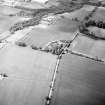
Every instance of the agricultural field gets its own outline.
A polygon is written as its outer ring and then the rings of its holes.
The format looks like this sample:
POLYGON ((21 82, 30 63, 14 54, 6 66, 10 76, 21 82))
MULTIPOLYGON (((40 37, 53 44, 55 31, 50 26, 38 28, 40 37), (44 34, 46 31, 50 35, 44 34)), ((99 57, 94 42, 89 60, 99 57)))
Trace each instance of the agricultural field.
POLYGON ((27 47, 25 48, 12 45, 9 46, 4 48, 0 50, 0 73, 6 73, 8 77, 3 80, 0 79, 0 104, 5 105, 5 104, 8 105, 30 105, 36 104, 37 105, 43 105, 45 102, 49 89, 50 82, 52 78, 53 72, 56 62, 57 57, 53 55, 38 51, 32 50, 32 49, 27 47))
POLYGON ((72 40, 73 36, 74 37, 73 33, 77 30, 77 27, 78 23, 71 21, 73 20, 67 19, 59 19, 58 21, 53 24, 49 26, 45 25, 47 24, 42 25, 44 24, 35 27, 32 31, 21 39, 16 42, 23 42, 27 44, 27 45, 42 46, 46 45, 47 43, 53 41, 58 40, 62 40, 62 39, 66 40, 70 39, 68 40, 72 40))
POLYGON ((9 28, 10 26, 11 28, 11 24, 12 25, 16 22, 18 22, 16 21, 20 19, 16 17, 12 17, 8 16, 10 14, 19 12, 19 10, 10 8, 11 7, 1 6, 0 7, 0 11, 1 9, 0 14, 0 33, 2 33, 8 30, 9 28))
POLYGON ((92 19, 98 20, 102 20, 105 21, 104 19, 105 15, 105 8, 99 8, 95 14, 93 15, 92 19))
POLYGON ((105 50, 105 3, 100 0, 49 0, 45 3, 40 1, 37 2, 33 0, 32 2, 20 2, 16 5, 5 5, 0 2, 0 105, 105 105, 105 50))
POLYGON ((97 56, 101 58, 105 59, 105 48, 104 50, 105 42, 104 41, 96 40, 94 40, 90 38, 83 36, 78 36, 74 42, 72 43, 71 48, 72 50, 76 51, 90 55, 95 56, 97 56))
POLYGON ((105 64, 101 64, 88 59, 79 57, 74 55, 69 54, 65 56, 63 56, 63 57, 60 64, 59 69, 59 74, 58 74, 56 83, 55 88, 54 94, 52 98, 52 100, 53 100, 51 105, 75 105, 73 104, 82 105, 104 105, 105 103, 104 96, 105 98, 105 82, 104 84, 105 78, 105 64))
POLYGON ((78 18, 81 22, 85 17, 86 16, 93 10, 94 6, 86 5, 84 5, 83 8, 77 10, 70 13, 65 13, 64 16, 70 19, 78 17, 78 18), (81 15, 82 15, 82 16, 81 17, 81 15))

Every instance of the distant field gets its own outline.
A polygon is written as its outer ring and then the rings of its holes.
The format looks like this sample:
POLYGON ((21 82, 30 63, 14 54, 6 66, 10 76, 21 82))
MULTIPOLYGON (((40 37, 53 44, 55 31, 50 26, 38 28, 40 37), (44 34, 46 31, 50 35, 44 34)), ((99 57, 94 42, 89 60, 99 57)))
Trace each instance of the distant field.
POLYGON ((12 14, 19 12, 20 10, 15 9, 7 6, 1 6, 0 4, 0 33, 4 33, 3 32, 8 30, 11 26, 12 25, 16 22, 20 20, 20 18, 18 17, 10 17, 7 15, 12 14))
POLYGON ((28 8, 32 9, 45 8, 45 5, 41 3, 35 2, 26 3, 28 2, 23 2, 17 6, 28 8))
POLYGON ((0 80, 0 105, 44 105, 45 103, 45 99, 48 94, 49 88, 52 78, 56 61, 56 56, 42 52, 33 50, 30 48, 26 48, 15 46, 10 46, 6 48, 0 50, 0 73, 5 73, 9 76, 6 79, 2 80, 0 80))
MULTIPOLYGON (((64 18, 61 18, 56 21, 52 26, 51 24, 51 28, 52 28, 61 32, 70 33, 74 33, 78 28, 79 23, 75 21, 72 21, 71 17, 66 17, 64 14, 64 18)), ((70 14, 70 13, 69 12, 69 14, 70 14)))
POLYGON ((70 13, 65 13, 65 15, 64 16, 70 19, 77 17, 79 20, 83 20, 86 15, 87 17, 88 13, 89 13, 93 10, 94 6, 84 5, 86 6, 82 6, 84 7, 80 9, 72 12, 70 13))
POLYGON ((2 33, 8 30, 9 30, 10 27, 15 23, 20 20, 19 17, 13 17, 11 18, 7 16, 0 15, 0 33, 2 33))
POLYGON ((88 30, 89 28, 90 32, 94 32, 96 36, 105 38, 105 29, 94 27, 89 27, 88 30))
POLYGON ((97 20, 103 20, 105 23, 105 8, 99 8, 95 14, 94 14, 92 19, 97 20))
POLYGON ((105 51, 104 47, 105 45, 105 41, 98 40, 94 40, 85 36, 79 36, 73 43, 71 47, 72 49, 73 50, 84 53, 90 55, 95 56, 93 57, 97 56, 101 58, 105 59, 105 51))
POLYGON ((8 15, 9 14, 14 14, 20 11, 19 9, 13 8, 8 6, 0 5, 0 14, 8 15))
POLYGON ((17 41, 20 42, 24 42, 29 45, 42 46, 43 46, 49 42, 52 41, 65 39, 63 40, 70 40, 74 37, 73 33, 68 32, 64 32, 56 30, 56 29, 57 28, 53 29, 49 27, 50 28, 44 28, 46 29, 35 27, 37 28, 35 28, 28 34, 21 39, 17 41))

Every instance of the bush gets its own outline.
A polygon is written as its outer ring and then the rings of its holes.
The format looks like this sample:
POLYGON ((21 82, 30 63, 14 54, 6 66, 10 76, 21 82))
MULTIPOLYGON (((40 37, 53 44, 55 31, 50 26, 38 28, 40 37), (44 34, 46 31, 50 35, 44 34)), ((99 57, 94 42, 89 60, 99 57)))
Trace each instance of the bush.
POLYGON ((35 50, 38 50, 39 48, 37 46, 31 45, 31 48, 35 50))
POLYGON ((26 43, 22 42, 19 42, 15 44, 19 46, 26 47, 27 46, 26 43))

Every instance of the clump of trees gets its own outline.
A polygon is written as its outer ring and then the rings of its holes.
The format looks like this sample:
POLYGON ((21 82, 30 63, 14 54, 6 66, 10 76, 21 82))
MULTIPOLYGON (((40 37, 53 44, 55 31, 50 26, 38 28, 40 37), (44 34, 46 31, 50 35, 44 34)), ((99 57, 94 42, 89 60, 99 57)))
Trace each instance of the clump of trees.
POLYGON ((47 48, 42 51, 48 52, 46 53, 51 53, 55 55, 60 55, 62 53, 63 49, 62 50, 61 46, 55 46, 57 47, 47 48))
POLYGON ((27 47, 27 44, 24 42, 16 42, 16 45, 23 47, 27 47))
POLYGON ((39 48, 37 46, 31 45, 31 48, 35 50, 38 50, 39 48))
POLYGON ((78 21, 80 20, 76 17, 71 19, 73 20, 72 21, 80 22, 78 21))
POLYGON ((101 21, 102 20, 97 21, 93 20, 91 20, 87 21, 84 25, 87 27, 92 26, 96 26, 96 27, 105 29, 105 22, 101 21))
POLYGON ((35 50, 39 50, 42 51, 42 47, 38 47, 34 45, 31 45, 31 48, 35 50))
MULTIPOLYGON (((34 50, 38 50, 43 51, 42 48, 43 47, 38 47, 34 45, 30 45, 30 49, 31 48, 34 50)), ((15 44, 22 47, 27 47, 28 45, 24 42, 16 42, 15 44)))
POLYGON ((64 53, 64 48, 67 47, 67 49, 70 45, 71 41, 69 40, 58 40, 60 41, 55 41, 50 43, 42 49, 44 51, 48 53, 48 52, 51 53, 55 55, 61 55, 59 54, 64 53))

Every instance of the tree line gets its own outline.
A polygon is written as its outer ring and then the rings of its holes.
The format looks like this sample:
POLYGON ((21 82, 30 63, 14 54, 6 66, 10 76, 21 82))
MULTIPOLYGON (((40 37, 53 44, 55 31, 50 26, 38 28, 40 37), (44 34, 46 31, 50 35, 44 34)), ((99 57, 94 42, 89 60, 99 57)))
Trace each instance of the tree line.
POLYGON ((95 21, 97 20, 90 20, 84 23, 85 27, 94 26, 96 27, 105 29, 105 22, 104 22, 101 20, 95 21))

